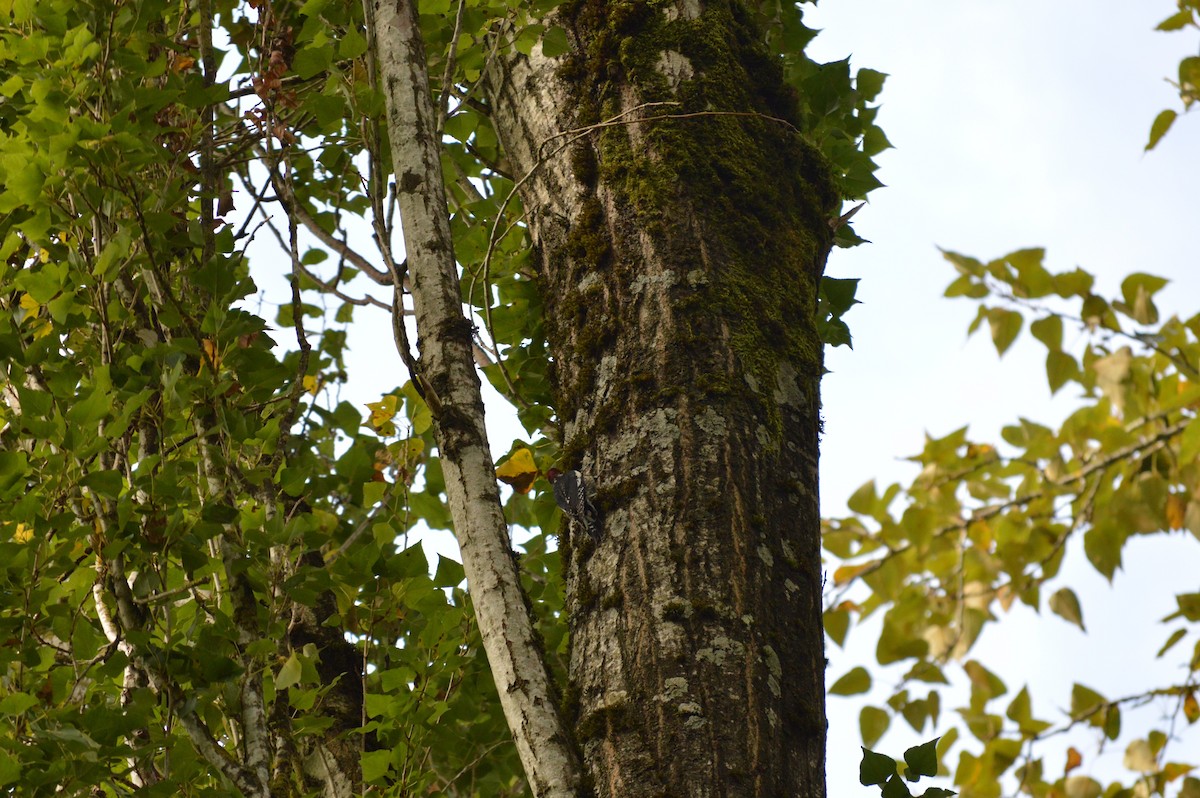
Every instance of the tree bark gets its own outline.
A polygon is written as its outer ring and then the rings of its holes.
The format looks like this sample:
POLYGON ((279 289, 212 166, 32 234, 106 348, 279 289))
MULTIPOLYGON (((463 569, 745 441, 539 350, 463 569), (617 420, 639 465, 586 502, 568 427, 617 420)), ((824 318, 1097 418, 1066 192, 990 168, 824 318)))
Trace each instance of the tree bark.
POLYGON ((417 380, 431 409, 452 518, 481 635, 503 709, 534 795, 564 798, 578 794, 580 767, 571 736, 563 724, 554 690, 527 609, 511 549, 486 434, 479 380, 475 368, 469 321, 463 316, 430 90, 415 4, 402 0, 374 0, 370 6, 387 106, 389 133, 421 354, 417 380))
POLYGON ((574 47, 563 59, 510 56, 489 75, 494 125, 516 175, 538 257, 564 435, 564 467, 581 467, 605 520, 600 541, 565 541, 572 642, 568 704, 596 795, 603 796, 824 796, 825 729, 817 464, 822 346, 815 328, 816 298, 837 197, 824 160, 797 130, 796 105, 749 14, 737 2, 613 3, 582 1, 562 6, 558 17, 574 47), (591 133, 563 135, 593 124, 591 133))

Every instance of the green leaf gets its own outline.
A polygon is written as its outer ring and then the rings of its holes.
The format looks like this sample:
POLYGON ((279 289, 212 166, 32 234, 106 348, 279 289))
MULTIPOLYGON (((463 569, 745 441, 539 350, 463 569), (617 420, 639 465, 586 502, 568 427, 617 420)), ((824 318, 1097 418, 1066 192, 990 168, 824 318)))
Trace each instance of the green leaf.
POLYGON ((70 424, 81 427, 91 427, 98 421, 106 416, 112 408, 112 398, 106 386, 97 385, 84 396, 76 400, 67 411, 67 420, 70 424))
POLYGON ((443 127, 444 133, 461 142, 465 143, 469 141, 476 130, 479 120, 475 114, 468 111, 456 113, 448 118, 443 127))
POLYGON ((945 684, 949 684, 949 680, 945 676, 941 669, 933 663, 928 661, 917 661, 903 679, 908 680, 913 679, 928 683, 945 684))
POLYGON ((4 492, 15 486, 24 478, 28 471, 28 455, 23 452, 4 451, 0 450, 0 492, 4 492))
POLYGON ((387 483, 371 481, 364 483, 362 488, 363 494, 362 503, 364 507, 372 507, 382 499, 387 490, 387 483))
POLYGON ((896 774, 884 784, 881 790, 881 798, 911 798, 911 793, 905 781, 896 774))
POLYGON ((1051 351, 1059 351, 1062 347, 1063 324, 1060 316, 1053 314, 1031 322, 1030 331, 1034 338, 1041 342, 1051 351))
POLYGON ((858 488, 847 500, 847 506, 852 512, 862 515, 869 515, 873 513, 878 498, 874 480, 870 480, 858 488))
POLYGON ((822 343, 831 347, 846 346, 853 349, 852 336, 848 325, 840 319, 818 321, 818 333, 822 343))
POLYGON ((1015 296, 1026 298, 1041 298, 1053 292, 1053 278, 1043 265, 1045 251, 1041 247, 1014 251, 1003 258, 1017 272, 1012 284, 1015 296))
POLYGON ((849 612, 845 610, 827 610, 823 616, 824 628, 826 633, 839 647, 843 647, 848 630, 849 624, 849 612))
POLYGON ((361 757, 362 779, 367 782, 374 782, 384 778, 388 772, 392 755, 392 750, 381 750, 363 753, 361 757))
POLYGON ((1151 127, 1149 138, 1144 150, 1148 151, 1154 148, 1170 129, 1178 115, 1176 111, 1168 109, 1159 113, 1154 120, 1151 127))
POLYGON ((944 258, 952 263, 958 271, 962 274, 970 275, 977 278, 984 278, 985 270, 983 263, 976 259, 946 250, 941 250, 944 258))
POLYGON ((1052 278, 1057 293, 1064 298, 1074 296, 1088 296, 1094 283, 1094 276, 1081 269, 1076 268, 1070 272, 1057 274, 1052 278))
POLYGON ((1156 26, 1156 30, 1163 31, 1174 31, 1179 30, 1190 24, 1194 24, 1194 13, 1191 9, 1185 8, 1167 18, 1156 26))
POLYGON ((124 485, 124 478, 120 472, 113 470, 91 471, 80 480, 80 484, 93 490, 100 495, 111 498, 116 498, 120 493, 124 485))
POLYGON ((452 559, 439 555, 439 560, 433 583, 439 587, 457 587, 465 578, 465 572, 462 564, 452 559))
POLYGON ((871 706, 865 706, 860 712, 860 732, 864 745, 875 745, 886 731, 890 723, 890 715, 884 710, 871 706))
POLYGON ((855 88, 864 100, 868 102, 873 101, 881 92, 888 74, 864 68, 858 71, 855 80, 855 88))
POLYGON ((123 229, 110 239, 96 259, 93 272, 98 279, 109 280, 114 273, 114 268, 119 266, 121 261, 128 254, 131 241, 131 235, 129 230, 123 229))
POLYGON ((0 749, 0 785, 9 784, 18 780, 21 774, 21 765, 20 760, 14 757, 6 751, 0 749))
POLYGON ((988 701, 1007 692, 1007 687, 1001 679, 974 659, 964 664, 963 668, 970 678, 972 685, 972 693, 978 692, 988 701))
POLYGON ((1158 319, 1158 313, 1152 301, 1152 297, 1168 283, 1167 279, 1144 273, 1134 273, 1124 279, 1121 288, 1125 306, 1125 312, 1140 324, 1146 325, 1155 323, 1158 319))
POLYGON ((944 297, 951 298, 962 296, 974 299, 981 299, 987 297, 990 292, 986 285, 969 274, 962 274, 949 285, 944 292, 944 297))
POLYGON ((1176 455, 1180 462, 1190 462, 1200 455, 1200 418, 1195 418, 1189 422, 1180 436, 1178 448, 1176 455))
POLYGON ((1104 519, 1085 532, 1084 537, 1084 548, 1085 554, 1094 567, 1111 582, 1116 570, 1122 563, 1122 547, 1126 537, 1111 519, 1104 519))
POLYGON ((63 270, 56 268, 54 264, 48 262, 40 269, 29 271, 22 271, 16 278, 14 282, 17 287, 27 292, 33 299, 42 304, 47 303, 61 292, 66 275, 63 270))
POLYGON ((570 50, 570 43, 564 29, 558 26, 553 26, 546 30, 542 37, 542 52, 545 57, 550 58, 554 58, 563 54, 570 50))
POLYGON ((338 54, 341 59, 353 59, 362 55, 366 52, 368 47, 366 39, 359 33, 357 29, 352 27, 346 33, 338 45, 338 54))
POLYGON ((1068 621, 1078 626, 1081 630, 1086 631, 1082 616, 1080 603, 1074 591, 1069 588, 1064 587, 1054 593, 1050 598, 1048 604, 1051 611, 1068 621))
POLYGON ((1121 722, 1121 715, 1119 707, 1115 706, 1109 706, 1106 711, 1103 722, 1103 727, 1105 735, 1109 740, 1115 740, 1120 736, 1121 722))
POLYGON ((1046 363, 1046 368, 1048 383, 1052 394, 1057 393, 1066 383, 1079 375, 1079 367, 1074 357, 1062 351, 1050 351, 1047 356, 1046 363))
POLYGON ((20 715, 40 703, 37 697, 24 693, 11 693, 0 700, 0 714, 7 715, 20 715))
POLYGON ((875 752, 862 746, 863 755, 860 764, 860 783, 865 786, 881 785, 896 774, 896 762, 890 757, 875 752))
POLYGON ((860 280, 856 278, 842 279, 824 276, 821 280, 820 287, 820 296, 828 300, 830 310, 835 317, 843 315, 855 305, 860 303, 855 297, 860 280))
POLYGON ((1200 593, 1176 594, 1176 598, 1179 608, 1179 613, 1188 620, 1193 622, 1200 621, 1200 593))
POLYGON ((1071 719, 1076 720, 1088 719, 1089 723, 1094 726, 1099 726, 1103 724, 1104 720, 1103 714, 1100 710, 1107 704, 1107 699, 1097 692, 1076 682, 1072 687, 1071 708, 1071 719))
POLYGON ((543 30, 543 26, 536 24, 530 24, 520 30, 513 41, 513 47, 521 54, 528 57, 532 52, 534 45, 540 40, 543 30))
POLYGON ((17 204, 9 207, 4 210, 11 210, 18 205, 25 205, 30 206, 38 204, 42 188, 45 184, 46 178, 36 161, 26 161, 10 171, 6 178, 4 186, 6 190, 5 195, 10 195, 17 204))
MULTIPOLYGON (((368 717, 379 717, 385 715, 393 705, 393 696, 376 693, 367 693, 364 698, 364 710, 368 717)), ((397 679, 402 683, 408 679, 407 672, 397 668, 387 672, 387 683, 397 679)), ((392 691, 399 685, 394 684, 389 687, 385 685, 385 689, 392 691)))
POLYGON ((1182 93, 1187 94, 1195 94, 1200 87, 1200 57, 1192 56, 1183 59, 1179 65, 1179 82, 1182 93))
POLYGON ((362 414, 350 402, 342 401, 338 405, 333 411, 331 415, 331 419, 337 428, 350 435, 356 434, 362 422, 362 414))
POLYGON ((870 688, 872 681, 869 672, 863 667, 859 666, 846 673, 829 688, 829 693, 836 695, 855 695, 867 692, 870 688))
POLYGON ((988 320, 994 344, 999 355, 1003 355, 1015 340, 1023 325, 1023 317, 1019 312, 1000 308, 993 308, 988 311, 988 320))
POLYGON ((398 554, 393 559, 396 569, 395 576, 402 579, 415 577, 427 574, 429 566, 422 544, 417 542, 398 554))
POLYGON ((300 50, 295 55, 292 66, 296 74, 303 79, 307 79, 327 70, 333 62, 334 52, 331 44, 318 47, 311 46, 300 50))
POLYGON ((1023 687, 1010 704, 1006 712, 1007 717, 1021 725, 1028 721, 1031 717, 1031 702, 1027 687, 1023 687))
POLYGON ((1156 658, 1160 658, 1166 653, 1185 636, 1187 632, 1186 628, 1179 628, 1174 631, 1156 654, 1156 658))
POLYGON ((293 652, 281 668, 275 678, 275 687, 276 691, 281 691, 299 683, 302 671, 302 665, 294 652, 293 652))
POLYGON ((904 755, 905 762, 908 767, 910 780, 917 780, 912 776, 935 776, 938 770, 937 753, 937 744, 940 737, 920 745, 907 749, 904 755))

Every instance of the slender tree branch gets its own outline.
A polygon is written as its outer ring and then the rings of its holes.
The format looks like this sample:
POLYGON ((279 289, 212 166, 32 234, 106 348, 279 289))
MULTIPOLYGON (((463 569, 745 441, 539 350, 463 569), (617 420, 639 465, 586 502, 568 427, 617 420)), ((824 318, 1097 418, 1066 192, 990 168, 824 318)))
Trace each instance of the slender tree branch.
POLYGON ((272 185, 289 216, 293 217, 323 244, 339 254, 372 280, 380 285, 388 285, 392 280, 387 272, 377 268, 345 242, 325 230, 308 212, 272 166, 273 160, 260 146, 255 149, 267 163, 272 185))

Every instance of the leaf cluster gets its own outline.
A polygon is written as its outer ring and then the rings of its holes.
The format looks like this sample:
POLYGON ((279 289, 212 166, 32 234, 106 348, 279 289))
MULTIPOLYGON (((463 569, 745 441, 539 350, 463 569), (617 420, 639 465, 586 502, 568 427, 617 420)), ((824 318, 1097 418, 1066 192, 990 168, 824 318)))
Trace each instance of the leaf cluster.
MULTIPOLYGON (((1096 294, 1093 277, 1080 269, 1056 273, 1046 269, 1042 250, 1022 250, 988 262, 949 252, 944 255, 960 275, 945 292, 980 304, 970 330, 987 329, 999 354, 1006 353, 1026 328, 1046 352, 1046 380, 1052 393, 1072 385, 1078 392, 1080 407, 1055 428, 1025 418, 1001 430, 1001 442, 974 441, 965 427, 940 438, 928 438, 923 451, 910 458, 920 471, 912 483, 879 489, 869 481, 849 499, 850 516, 825 522, 824 549, 839 561, 825 615, 827 634, 841 646, 852 624, 882 610, 885 615, 875 654, 880 664, 909 663, 901 685, 883 707, 864 707, 859 721, 865 745, 871 746, 898 715, 919 732, 940 720, 939 684, 949 684, 948 667, 957 662, 970 687, 969 705, 956 710, 966 731, 982 746, 982 754, 962 751, 954 782, 965 795, 993 795, 1003 774, 1023 759, 1016 772, 1023 790, 1037 796, 1085 789, 1080 775, 1047 780, 1031 745, 1048 735, 1085 724, 1112 741, 1120 735, 1122 710, 1154 700, 1172 701, 1171 714, 1198 721, 1195 674, 1200 665, 1199 609, 1194 593, 1177 595, 1178 611, 1162 621, 1177 625, 1156 655, 1162 658, 1191 635, 1192 645, 1180 663, 1186 676, 1181 681, 1112 700, 1076 683, 1068 712, 1056 722, 1033 715, 1029 690, 1021 689, 1002 714, 988 706, 1008 691, 1001 679, 967 654, 984 630, 1019 601, 1038 611, 1044 607, 1083 631, 1086 608, 1060 575, 1070 541, 1080 539, 1084 556, 1109 581, 1122 565, 1124 546, 1133 538, 1147 535, 1200 536, 1200 316, 1162 319, 1155 301, 1167 281, 1147 274, 1133 273, 1122 282, 1119 298, 1096 294)), ((1166 737, 1159 731, 1151 766, 1136 768, 1142 788, 1158 794, 1187 771, 1164 758, 1166 737)), ((857 667, 832 685, 833 694, 861 694, 872 686, 869 672, 857 667)), ((1125 795, 1133 786, 1113 786, 1105 795, 1125 795)), ((942 739, 947 748, 958 738, 955 728, 942 739)))
MULTIPOLYGON (((1200 57, 1188 56, 1181 60, 1178 69, 1177 79, 1168 81, 1178 90, 1185 114, 1200 97, 1200 57)), ((1194 0, 1177 0, 1178 10, 1160 23, 1156 29, 1160 31, 1171 32, 1200 27, 1197 21, 1197 15, 1200 11, 1200 4, 1194 0)), ((1152 124, 1145 151, 1153 150, 1170 129, 1180 114, 1173 109, 1165 109, 1157 115, 1152 124)))
MULTIPOLYGON (((911 798, 913 794, 908 784, 917 782, 923 777, 930 777, 939 775, 938 756, 938 737, 923 744, 909 748, 904 754, 905 767, 903 776, 899 773, 897 762, 892 758, 863 747, 863 754, 860 766, 860 783, 866 786, 879 786, 883 798, 911 798)), ((942 788, 928 787, 919 798, 948 798, 958 793, 942 788)))

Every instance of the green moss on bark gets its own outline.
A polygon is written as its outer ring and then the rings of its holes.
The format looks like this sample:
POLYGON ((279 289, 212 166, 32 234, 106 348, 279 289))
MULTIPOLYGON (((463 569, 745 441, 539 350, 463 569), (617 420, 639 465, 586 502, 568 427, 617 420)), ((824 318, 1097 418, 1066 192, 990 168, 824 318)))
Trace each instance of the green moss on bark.
MULTIPOLYGON (((815 380, 820 376, 822 352, 814 322, 817 287, 830 236, 826 222, 836 205, 833 178, 821 154, 799 134, 797 102, 747 14, 737 3, 709 3, 698 18, 668 18, 664 11, 645 2, 615 3, 581 0, 565 11, 583 48, 565 70, 578 78, 580 124, 597 123, 629 109, 629 86, 638 103, 675 103, 647 107, 637 113, 645 122, 605 127, 594 136, 595 170, 587 159, 575 154, 577 172, 599 181, 631 215, 637 233, 659 243, 666 267, 683 276, 701 268, 704 280, 671 288, 681 353, 704 355, 717 318, 726 329, 744 379, 713 378, 687 388, 703 400, 716 394, 749 401, 775 441, 781 432, 781 415, 774 396, 779 362, 790 361, 815 380), (665 52, 686 66, 675 85, 659 68, 665 52), (698 231, 704 238, 703 250, 694 243, 698 231)), ((598 201, 592 200, 572 223, 567 250, 575 269, 610 271, 603 279, 627 286, 643 272, 638 258, 611 250, 613 233, 598 201)), ((582 298, 564 299, 575 331, 573 356, 578 364, 595 363, 611 339, 615 314, 603 321, 590 317, 592 304, 582 298)), ((615 401, 648 394, 632 374, 607 394, 615 401)), ((581 374, 573 389, 585 393, 595 374, 581 374)))

